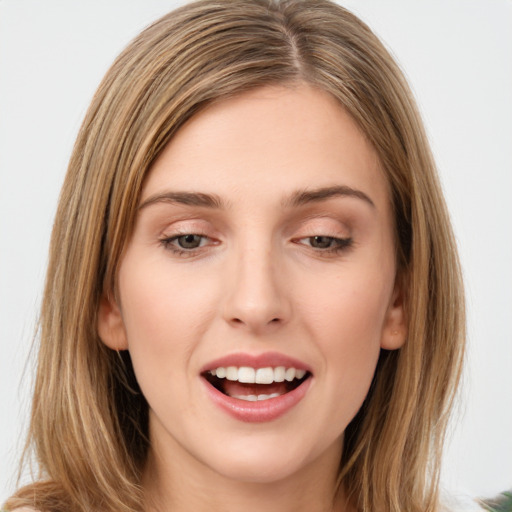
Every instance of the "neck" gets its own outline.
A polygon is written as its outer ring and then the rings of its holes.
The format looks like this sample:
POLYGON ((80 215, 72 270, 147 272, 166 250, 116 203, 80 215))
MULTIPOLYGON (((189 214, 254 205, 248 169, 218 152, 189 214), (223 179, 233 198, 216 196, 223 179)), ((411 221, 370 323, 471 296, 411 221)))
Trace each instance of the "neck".
POLYGON ((146 512, 166 512, 170 509, 174 512, 259 512, 263 510, 267 512, 354 512, 347 501, 342 490, 336 490, 336 481, 341 450, 341 441, 337 447, 317 460, 310 463, 295 473, 277 481, 265 482, 251 482, 235 480, 220 474, 192 459, 184 464, 182 457, 165 458, 165 450, 154 449, 150 452, 143 480, 147 501, 146 512), (179 458, 179 465, 175 463, 179 458))

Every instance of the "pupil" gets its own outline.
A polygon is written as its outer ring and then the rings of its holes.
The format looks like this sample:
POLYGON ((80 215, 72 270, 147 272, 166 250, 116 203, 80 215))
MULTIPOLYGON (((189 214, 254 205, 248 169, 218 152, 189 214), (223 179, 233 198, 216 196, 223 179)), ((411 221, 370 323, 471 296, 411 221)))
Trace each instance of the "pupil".
POLYGON ((178 238, 178 242, 181 247, 184 248, 189 249, 196 248, 200 245, 201 237, 198 235, 189 234, 191 235, 185 235, 178 238))
POLYGON ((311 245, 316 248, 329 248, 331 244, 332 240, 330 237, 320 236, 314 236, 311 241, 311 245))

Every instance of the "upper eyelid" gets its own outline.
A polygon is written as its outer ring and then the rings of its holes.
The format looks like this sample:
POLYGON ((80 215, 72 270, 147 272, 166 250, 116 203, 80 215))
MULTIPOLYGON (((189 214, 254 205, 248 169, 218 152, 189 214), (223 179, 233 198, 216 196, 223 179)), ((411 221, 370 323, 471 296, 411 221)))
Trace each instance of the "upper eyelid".
MULTIPOLYGON (((319 214, 309 215, 299 218, 285 218, 282 222, 281 226, 277 225, 277 232, 288 238, 306 238, 310 236, 330 236, 336 238, 346 238, 352 235, 354 226, 352 220, 338 217, 325 212, 319 214)), ((168 219, 160 224, 158 230, 160 238, 170 238, 187 234, 195 234, 211 238, 222 238, 234 236, 237 228, 224 221, 218 219, 214 220, 201 216, 168 219)))
POLYGON ((351 236, 353 229, 349 228, 349 226, 342 224, 338 221, 334 221, 335 225, 330 224, 326 225, 319 225, 315 223, 311 225, 307 222, 293 230, 294 232, 293 238, 307 238, 313 236, 323 236, 342 239, 351 236))
POLYGON ((308 224, 316 225, 320 223, 327 223, 331 224, 333 223, 337 225, 344 226, 350 220, 352 216, 347 216, 347 214, 341 215, 337 212, 332 212, 328 210, 323 210, 319 211, 310 212, 304 215, 297 216, 295 219, 292 216, 292 220, 298 224, 303 225, 310 225, 308 224))
POLYGON ((159 231, 162 236, 172 237, 190 234, 195 234, 209 237, 213 231, 218 231, 211 228, 211 223, 202 219, 196 218, 187 218, 185 219, 180 219, 171 221, 161 225, 162 226, 159 231))
MULTIPOLYGON (((287 238, 295 239, 312 237, 317 236, 322 236, 342 239, 350 237, 352 230, 347 227, 338 226, 334 228, 330 226, 294 226, 284 231, 284 235, 288 230, 287 238)), ((187 225, 185 226, 174 226, 174 223, 160 230, 161 238, 176 238, 185 235, 197 235, 213 239, 217 237, 223 238, 218 229, 214 228, 204 228, 204 226, 187 225)))

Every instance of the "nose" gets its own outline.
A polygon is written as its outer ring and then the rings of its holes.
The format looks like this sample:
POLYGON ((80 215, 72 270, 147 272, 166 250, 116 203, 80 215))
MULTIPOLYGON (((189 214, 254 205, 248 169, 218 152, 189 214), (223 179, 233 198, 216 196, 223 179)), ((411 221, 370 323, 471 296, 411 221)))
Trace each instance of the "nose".
POLYGON ((256 249, 240 250, 233 258, 229 267, 229 275, 226 281, 230 283, 224 301, 224 317, 226 321, 235 327, 244 329, 254 334, 262 334, 273 331, 289 321, 291 314, 291 305, 288 292, 289 291, 279 259, 273 255, 271 250, 258 248, 256 249))

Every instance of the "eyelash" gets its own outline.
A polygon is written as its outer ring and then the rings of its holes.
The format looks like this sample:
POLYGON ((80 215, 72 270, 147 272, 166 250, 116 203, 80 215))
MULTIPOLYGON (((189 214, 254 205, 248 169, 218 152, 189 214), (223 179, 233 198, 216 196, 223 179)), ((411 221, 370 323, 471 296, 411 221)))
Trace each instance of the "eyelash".
POLYGON ((329 256, 338 254, 350 248, 353 244, 353 240, 351 237, 345 238, 340 238, 331 236, 321 235, 313 235, 315 236, 305 237, 297 239, 297 243, 307 240, 310 242, 315 239, 325 239, 331 243, 331 246, 324 248, 315 248, 310 243, 309 247, 316 252, 322 255, 329 256))
POLYGON ((210 238, 205 235, 198 233, 180 233, 172 236, 161 238, 160 242, 164 249, 171 251, 175 255, 184 257, 191 256, 195 255, 196 251, 202 247, 202 242, 210 238), (177 241, 181 238, 190 237, 190 236, 197 237, 201 238, 199 247, 187 248, 183 248, 178 246, 173 243, 177 241))
MULTIPOLYGON (((197 233, 181 233, 162 238, 160 242, 165 249, 170 251, 177 256, 188 257, 194 256, 198 250, 203 247, 202 243, 210 238, 208 236, 197 233), (180 247, 175 244, 180 238, 191 237, 200 237, 199 246, 195 247, 187 248, 180 247)), ((320 255, 329 256, 338 254, 352 247, 353 241, 352 237, 344 238, 339 238, 331 236, 319 235, 314 235, 297 239, 293 242, 304 245, 303 241, 307 240, 311 249, 320 255), (330 244, 329 247, 312 247, 311 242, 316 239, 324 239, 330 244)))

